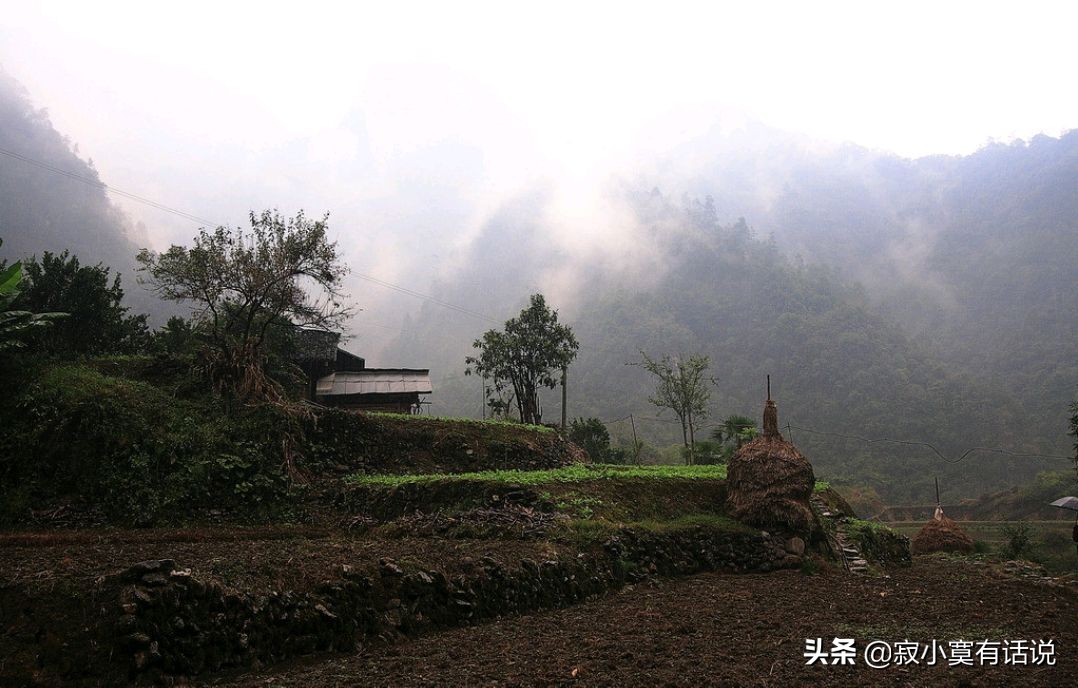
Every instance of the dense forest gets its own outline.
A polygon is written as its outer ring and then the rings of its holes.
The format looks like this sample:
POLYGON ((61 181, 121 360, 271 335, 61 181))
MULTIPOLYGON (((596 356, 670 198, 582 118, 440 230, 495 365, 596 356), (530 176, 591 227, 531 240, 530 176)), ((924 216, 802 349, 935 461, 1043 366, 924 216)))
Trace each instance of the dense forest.
POLYGON ((770 130, 732 142, 713 141, 712 154, 685 177, 690 193, 711 196, 720 218, 748 217, 756 227, 773 234, 788 253, 829 266, 864 284, 875 308, 896 321, 909 336, 929 347, 951 370, 990 378, 1007 388, 1040 424, 1037 431, 1052 435, 1064 426, 1066 405, 1074 399, 1078 382, 1078 266, 1073 259, 1078 247, 1078 131, 1056 138, 1040 135, 1027 142, 993 143, 968 156, 937 156, 910 160, 849 145, 829 151, 810 150, 805 143, 770 130))

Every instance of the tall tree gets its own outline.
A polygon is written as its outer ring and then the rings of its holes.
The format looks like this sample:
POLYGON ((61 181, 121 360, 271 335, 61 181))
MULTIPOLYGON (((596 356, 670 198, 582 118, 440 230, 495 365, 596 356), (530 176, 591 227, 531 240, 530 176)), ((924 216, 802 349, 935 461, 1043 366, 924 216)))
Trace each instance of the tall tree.
MULTIPOLYGON (((23 347, 27 337, 39 329, 53 324, 56 320, 67 317, 66 313, 57 312, 45 313, 36 313, 16 308, 15 304, 24 285, 22 262, 16 262, 8 266, 6 261, 0 260, 0 353, 23 347)), ((4 242, 0 238, 0 246, 4 242)))
POLYGON ((504 330, 490 330, 472 344, 480 354, 467 357, 467 374, 475 373, 492 381, 493 388, 487 393, 500 395, 507 387, 512 390, 521 421, 525 423, 541 423, 541 415, 538 394, 540 388, 552 389, 559 380, 561 372, 575 359, 579 345, 570 327, 559 323, 557 311, 548 308, 542 293, 530 296, 529 306, 516 317, 506 322, 504 330))
POLYGON ((710 364, 708 356, 693 355, 686 359, 665 355, 657 361, 641 351, 642 362, 638 364, 657 377, 656 391, 648 400, 660 409, 667 408, 674 412, 681 424, 684 445, 687 451, 686 462, 691 465, 695 462, 695 428, 698 421, 706 417, 711 393, 707 383, 712 381, 704 376, 710 364))
POLYGON ((122 305, 124 294, 119 273, 110 278, 110 268, 101 264, 81 265, 79 259, 65 251, 57 255, 45 250, 40 259, 33 258, 25 265, 24 284, 16 302, 17 306, 33 312, 56 311, 69 313, 69 317, 60 322, 44 336, 37 337, 32 344, 36 350, 60 357, 117 353, 135 353, 146 348, 150 338, 145 315, 128 315, 128 308, 122 305))
POLYGON ((202 351, 205 368, 216 388, 230 398, 248 401, 281 401, 282 387, 266 375, 266 343, 273 327, 306 326, 338 330, 352 310, 343 304, 342 281, 348 270, 342 263, 336 243, 328 239, 328 215, 319 220, 309 220, 302 211, 292 218, 284 218, 276 211, 265 211, 258 215, 250 213, 250 229, 218 227, 214 230, 201 229, 190 248, 175 245, 160 255, 144 249, 137 256, 146 277, 141 280, 164 299, 190 303, 196 307, 195 317, 209 344, 202 351))

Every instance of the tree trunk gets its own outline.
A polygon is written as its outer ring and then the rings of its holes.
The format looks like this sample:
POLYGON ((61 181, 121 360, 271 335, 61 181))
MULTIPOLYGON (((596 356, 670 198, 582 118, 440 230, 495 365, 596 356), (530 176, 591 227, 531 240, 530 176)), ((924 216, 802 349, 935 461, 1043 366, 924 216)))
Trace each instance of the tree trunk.
POLYGON ((688 415, 689 443, 689 451, 690 465, 695 465, 695 449, 694 428, 694 424, 691 411, 688 415))
MULTIPOLYGON (((689 444, 687 434, 687 428, 684 416, 681 420, 681 424, 683 435, 683 443, 684 447, 688 448, 689 444)), ((687 452, 685 459, 686 465, 690 465, 691 456, 687 452)))
POLYGON ((529 394, 525 394, 521 400, 519 407, 521 414, 521 422, 528 424, 538 424, 538 412, 536 394, 533 393, 529 394))

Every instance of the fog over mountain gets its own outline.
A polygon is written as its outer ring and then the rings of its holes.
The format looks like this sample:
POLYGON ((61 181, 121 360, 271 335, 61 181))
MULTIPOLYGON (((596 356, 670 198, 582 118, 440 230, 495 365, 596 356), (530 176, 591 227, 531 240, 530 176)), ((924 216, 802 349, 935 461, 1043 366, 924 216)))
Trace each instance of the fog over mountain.
POLYGON ((103 262, 126 273, 134 264, 134 256, 138 249, 137 231, 123 213, 111 203, 105 191, 93 183, 100 181, 92 162, 81 158, 75 145, 53 127, 46 112, 33 107, 26 91, 9 75, 0 70, 0 148, 18 156, 27 156, 33 163, 6 155, 0 165, 0 235, 4 240, 4 256, 28 256, 46 251, 59 252, 67 249, 90 260, 103 262))
MULTIPOLYGON (((0 35, 0 169, 0 258, 64 250, 122 272, 129 302, 159 324, 170 311, 134 284, 133 253, 189 241, 199 226, 184 214, 234 226, 264 207, 329 217, 350 268, 349 289, 358 308, 346 345, 375 365, 430 367, 435 386, 431 411, 443 415, 480 415, 480 383, 463 374, 472 341, 519 310, 531 293, 542 292, 576 330, 584 346, 570 374, 570 415, 607 419, 616 438, 628 437, 622 418, 633 413, 646 440, 663 446, 678 434, 648 403, 649 380, 632 362, 640 353, 708 353, 717 382, 711 417, 759 413, 764 375, 773 374, 783 419, 820 431, 927 441, 951 458, 976 445, 1055 455, 1067 453, 1066 408, 1078 394, 1078 139, 1052 89, 1067 42, 1042 40, 1025 57, 1034 66, 993 93, 991 75, 1015 69, 993 52, 1015 19, 990 11, 968 50, 985 62, 976 69, 949 63, 950 35, 929 22, 901 19, 926 42, 923 53, 897 58, 902 41, 873 53, 870 39, 806 16, 819 36, 750 12, 733 20, 775 29, 756 42, 704 22, 682 22, 631 15, 609 54, 593 56, 585 27, 603 26, 607 16, 588 12, 576 30, 552 15, 534 18, 566 41, 563 51, 546 51, 546 39, 486 33, 448 16, 441 32, 424 23, 405 41, 387 42, 377 29, 403 20, 388 9, 354 24, 258 14, 252 26, 280 40, 293 35, 307 50, 244 52, 259 31, 229 32, 249 18, 234 7, 209 28, 186 16, 174 20, 221 46, 220 54, 186 51, 183 36, 125 31, 90 10, 17 12, 0 35), (170 213, 86 182, 98 180, 177 210, 170 213), (38 46, 39 28, 53 27, 41 41, 87 59, 53 59, 38 46), (669 47, 678 60, 636 48, 654 41, 669 47), (913 102, 916 94, 952 106, 928 108, 913 102), (947 91, 954 82, 971 84, 964 95, 947 91), (981 112, 987 119, 976 128, 962 126, 981 112)), ((938 472, 950 494, 972 494, 1066 466, 1066 461, 983 453, 948 464, 924 447, 872 444, 804 433, 796 436, 829 478, 873 485, 897 499, 927 499, 923 486, 938 472)), ((554 393, 546 399, 547 420, 561 412, 554 393)), ((949 11, 938 26, 958 26, 964 18, 949 11)))
MULTIPOLYGON (((1075 225, 1059 216, 1074 200, 1074 134, 1063 138, 989 149, 941 168, 941 160, 906 161, 856 150, 836 159, 821 156, 790 171, 768 210, 760 200, 737 207, 737 186, 715 183, 715 196, 670 195, 657 188, 626 186, 621 193, 636 219, 626 227, 632 246, 646 255, 632 270, 576 259, 567 250, 537 243, 535 228, 507 207, 478 240, 461 279, 442 282, 435 291, 452 302, 479 293, 488 313, 519 306, 531 286, 546 284, 561 266, 576 266, 575 291, 562 302, 584 345, 572 379, 572 413, 611 420, 656 415, 647 402, 650 380, 640 369, 624 365, 638 359, 638 351, 710 354, 717 379, 716 415, 757 413, 764 374, 773 374, 787 420, 814 430, 930 442, 951 460, 973 447, 1010 447, 1019 451, 1065 453, 1067 407, 1076 386, 1074 292, 1075 225), (1013 204, 1010 215, 991 205, 1023 190, 1022 161, 1029 156, 1051 160, 1051 202, 1013 204), (891 183, 890 196, 868 190, 879 178, 852 175, 849 158, 869 169, 907 168, 910 184, 891 183), (755 209, 762 223, 720 219, 718 207, 755 209), (895 251, 912 241, 922 242, 923 259, 903 266, 895 251), (951 194, 929 204, 923 191, 927 174, 951 194), (970 169, 1005 187, 989 193, 970 169), (851 229, 860 220, 873 231, 868 238, 851 229), (795 224, 788 217, 817 217, 815 223, 795 224), (911 224, 931 229, 913 235, 911 224), (839 181, 820 185, 818 176, 839 181)), ((892 497, 918 499, 933 473, 944 477, 953 495, 992 488, 1066 462, 983 454, 945 465, 927 448, 837 440, 824 435, 797 434, 825 473, 874 484, 892 497)), ((437 411, 479 414, 477 381, 460 377, 469 338, 486 327, 428 304, 407 326, 397 347, 410 360, 429 362, 443 376, 437 411)), ((640 423, 649 439, 674 442, 677 428, 659 420, 640 423)), ((766 171, 776 177, 785 172, 778 164, 766 171)), ((623 422, 614 432, 624 438, 629 429, 623 422)), ((557 398, 551 394, 547 406, 558 411, 557 398)))

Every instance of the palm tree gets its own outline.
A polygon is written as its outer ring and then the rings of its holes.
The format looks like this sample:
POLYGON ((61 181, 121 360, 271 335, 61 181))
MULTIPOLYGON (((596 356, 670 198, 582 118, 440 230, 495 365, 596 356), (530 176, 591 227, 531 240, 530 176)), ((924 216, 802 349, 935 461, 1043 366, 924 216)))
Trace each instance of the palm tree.
POLYGON ((733 444, 732 450, 740 449, 745 442, 751 440, 757 434, 757 428, 755 420, 749 417, 735 414, 724 419, 720 425, 713 430, 712 435, 714 439, 725 444, 733 444))

